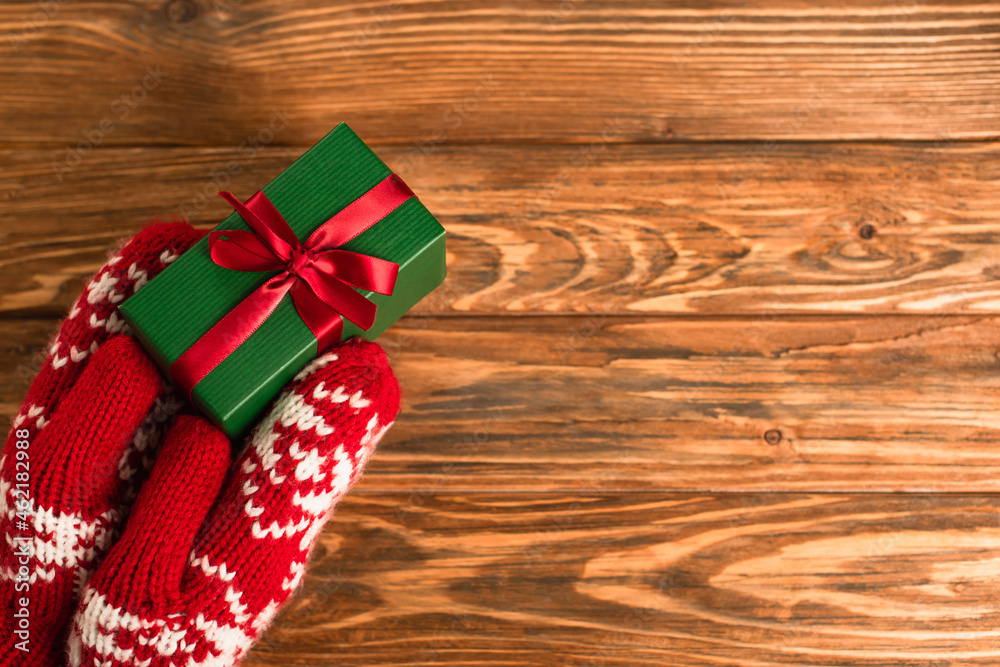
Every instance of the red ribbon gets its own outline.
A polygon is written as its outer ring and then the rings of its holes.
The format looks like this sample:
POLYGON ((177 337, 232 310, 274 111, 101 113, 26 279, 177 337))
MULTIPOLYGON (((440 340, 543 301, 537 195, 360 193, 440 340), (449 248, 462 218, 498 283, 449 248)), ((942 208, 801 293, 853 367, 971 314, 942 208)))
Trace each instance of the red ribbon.
POLYGON ((377 306, 353 288, 388 294, 393 292, 399 268, 395 263, 338 248, 385 217, 414 195, 400 178, 391 175, 325 222, 303 242, 299 241, 287 223, 263 192, 259 191, 243 204, 227 191, 219 193, 242 217, 253 231, 231 230, 210 232, 209 239, 211 257, 216 264, 232 270, 258 272, 279 271, 223 317, 172 364, 171 375, 177 385, 189 394, 197 384, 253 334, 273 312, 286 294, 290 293, 299 315, 316 338, 319 351, 341 340, 344 317, 367 331, 374 322, 377 306))

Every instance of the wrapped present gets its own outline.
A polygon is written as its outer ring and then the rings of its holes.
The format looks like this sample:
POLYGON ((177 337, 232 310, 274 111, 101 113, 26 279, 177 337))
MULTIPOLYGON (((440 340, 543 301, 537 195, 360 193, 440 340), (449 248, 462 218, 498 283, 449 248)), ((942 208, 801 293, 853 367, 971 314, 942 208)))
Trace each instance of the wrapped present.
POLYGON ((245 203, 228 193, 221 193, 236 211, 119 308, 138 339, 195 406, 233 439, 245 434, 294 375, 326 348, 354 335, 375 339, 445 279, 445 231, 425 206, 343 122, 245 203))

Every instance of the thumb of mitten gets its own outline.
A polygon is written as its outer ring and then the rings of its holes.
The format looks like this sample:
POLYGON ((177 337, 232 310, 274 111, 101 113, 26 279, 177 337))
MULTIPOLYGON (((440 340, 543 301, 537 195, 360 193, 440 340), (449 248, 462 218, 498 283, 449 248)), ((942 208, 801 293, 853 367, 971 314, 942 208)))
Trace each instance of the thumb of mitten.
POLYGON ((178 418, 168 433, 149 479, 142 487, 124 533, 95 577, 94 583, 119 603, 131 608, 144 608, 158 613, 179 600, 181 581, 194 540, 225 478, 230 461, 230 443, 226 436, 202 417, 186 415, 178 418))

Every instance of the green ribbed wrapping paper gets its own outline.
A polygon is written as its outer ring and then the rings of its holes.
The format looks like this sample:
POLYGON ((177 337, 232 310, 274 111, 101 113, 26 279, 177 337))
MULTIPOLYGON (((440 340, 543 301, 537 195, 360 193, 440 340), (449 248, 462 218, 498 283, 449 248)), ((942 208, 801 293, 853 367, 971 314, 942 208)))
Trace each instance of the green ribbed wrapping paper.
MULTIPOLYGON (((211 260, 207 235, 123 304, 119 310, 145 348, 167 374, 171 364, 226 313, 277 272, 239 272, 220 267, 211 260)), ((250 338, 193 388, 191 399, 195 406, 233 439, 246 434, 285 385, 318 353, 316 340, 298 314, 288 294, 271 316, 250 338)), ((391 174, 390 170, 343 122, 262 189, 301 240, 305 238, 328 219, 391 174)), ((345 245, 345 249, 395 262, 401 266, 392 296, 358 290, 378 305, 376 322, 366 333, 345 319, 343 340, 356 335, 370 340, 376 338, 445 279, 445 230, 417 198, 411 198, 389 215, 345 245)), ((235 211, 217 226, 216 230, 250 229, 235 211)))

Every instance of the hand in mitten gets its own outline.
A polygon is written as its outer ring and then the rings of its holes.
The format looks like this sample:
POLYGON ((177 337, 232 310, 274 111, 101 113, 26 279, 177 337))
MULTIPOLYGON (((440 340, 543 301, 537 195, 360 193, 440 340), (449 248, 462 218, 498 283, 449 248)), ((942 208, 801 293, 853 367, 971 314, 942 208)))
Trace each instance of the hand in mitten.
POLYGON ((84 590, 68 642, 69 664, 75 667, 231 667, 237 664, 301 581, 313 543, 336 503, 359 477, 376 444, 394 420, 399 406, 398 386, 379 345, 354 339, 313 360, 288 386, 238 457, 230 464, 230 443, 223 434, 201 417, 179 417, 169 431, 148 482, 142 488, 123 535, 84 590))
POLYGON ((125 325, 116 313, 117 306, 203 235, 186 224, 163 224, 146 229, 120 251, 90 283, 63 324, 15 420, 0 463, 0 533, 3 539, 0 560, 0 667, 61 667, 67 627, 81 590, 107 550, 127 511, 165 420, 176 405, 164 392, 158 370, 132 340, 118 334, 125 325))

